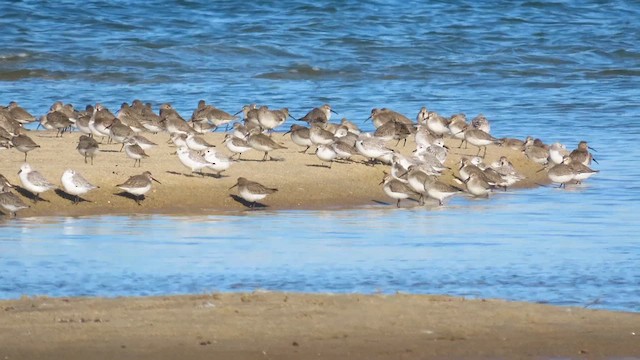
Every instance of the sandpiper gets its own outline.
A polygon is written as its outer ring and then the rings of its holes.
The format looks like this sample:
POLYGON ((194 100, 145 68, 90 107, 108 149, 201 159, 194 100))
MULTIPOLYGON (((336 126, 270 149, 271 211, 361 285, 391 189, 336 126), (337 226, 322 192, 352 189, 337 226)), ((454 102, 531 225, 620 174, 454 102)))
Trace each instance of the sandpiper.
POLYGON ((246 201, 251 203, 250 207, 254 207, 257 201, 264 199, 268 195, 274 193, 279 190, 275 188, 269 188, 257 182, 251 181, 243 177, 238 177, 236 184, 229 188, 231 189, 237 186, 239 196, 246 201))
POLYGON ((563 158, 563 162, 552 167, 548 171, 548 176, 551 181, 555 183, 560 183, 559 188, 566 187, 566 183, 570 182, 575 179, 576 174, 574 170, 569 166, 571 159, 568 155, 563 158))
POLYGON ((93 165, 93 160, 95 156, 99 151, 99 146, 97 141, 93 138, 87 135, 81 135, 78 142, 76 149, 83 157, 84 155, 84 160, 86 165, 88 156, 91 160, 91 165, 93 165))
POLYGON ((334 134, 329 131, 325 130, 316 124, 313 124, 309 130, 309 137, 312 143, 316 145, 320 145, 322 144, 327 145, 333 143, 334 139, 334 134))
POLYGON ((466 182, 467 189, 470 194, 476 197, 488 197, 492 190, 493 186, 488 183, 483 176, 477 173, 471 173, 468 178, 466 182))
POLYGON ((187 147, 188 147, 192 150, 200 152, 207 150, 209 148, 215 147, 215 145, 209 144, 205 139, 198 135, 192 134, 188 134, 185 140, 187 147))
POLYGON ((325 162, 329 162, 328 168, 332 167, 333 160, 336 158, 337 154, 332 145, 334 144, 329 144, 327 145, 318 145, 318 146, 315 153, 318 158, 322 161, 325 162))
POLYGON ((203 154, 204 159, 210 163, 209 168, 216 171, 216 177, 220 178, 222 172, 228 169, 231 165, 232 161, 229 157, 222 153, 217 152, 215 148, 209 148, 204 151, 204 156, 203 154))
POLYGON ((311 124, 318 122, 325 123, 329 121, 331 117, 331 113, 338 114, 333 110, 329 104, 325 104, 320 107, 314 108, 310 111, 304 116, 297 120, 305 121, 311 124))
POLYGON ((420 125, 426 126, 426 122, 428 117, 429 112, 425 106, 421 107, 421 108, 416 116, 416 120, 419 126, 420 125))
POLYGON ((186 147, 180 147, 177 151, 178 157, 182 164, 191 169, 192 172, 199 172, 203 177, 202 169, 210 167, 211 163, 206 160, 203 156, 192 150, 186 147))
POLYGON ((132 176, 127 180, 123 183, 115 186, 134 196, 137 204, 141 206, 141 200, 144 199, 144 195, 151 189, 152 185, 152 180, 160 184, 160 182, 152 176, 152 174, 148 171, 146 171, 141 174, 132 176))
POLYGON ((356 148, 361 155, 369 159, 369 163, 373 164, 374 160, 379 160, 385 157, 391 157, 393 153, 393 150, 387 148, 384 142, 374 137, 366 137, 361 135, 359 139, 356 142, 356 148))
POLYGON ((225 137, 224 142, 227 148, 233 153, 238 155, 238 160, 240 160, 241 154, 252 149, 253 149, 244 139, 236 137, 228 133, 225 137))
POLYGON ((534 144, 534 140, 532 137, 528 137, 525 141, 524 148, 523 152, 529 159, 538 164, 545 165, 549 162, 549 151, 543 147, 534 144))
POLYGON ((357 125, 350 121, 346 118, 342 118, 340 124, 342 126, 346 127, 348 131, 349 132, 357 135, 360 134, 361 131, 357 125))
POLYGON ((398 179, 393 177, 385 172, 382 182, 379 184, 383 185, 383 191, 390 197, 397 200, 396 205, 399 209, 401 200, 410 198, 410 197, 415 195, 420 196, 420 194, 416 192, 410 187, 406 181, 402 181, 398 179))
POLYGON ((359 154, 356 148, 351 144, 346 142, 341 139, 339 139, 331 145, 336 154, 336 158, 345 160, 349 159, 353 156, 359 154))
POLYGON ((41 146, 36 144, 31 138, 24 134, 20 134, 15 136, 11 139, 11 143, 13 147, 14 147, 19 151, 25 153, 25 162, 27 159, 27 153, 32 150, 41 146))
POLYGON ((269 151, 280 149, 285 149, 287 148, 279 144, 274 141, 268 136, 261 133, 254 133, 249 136, 247 142, 252 148, 258 151, 264 152, 264 156, 262 161, 266 161, 268 157, 271 159, 268 154, 269 151))
POLYGON ((138 133, 146 129, 139 119, 140 119, 141 115, 137 113, 134 109, 130 107, 128 103, 125 102, 121 104, 121 108, 118 112, 117 117, 121 123, 127 126, 136 133, 138 133))
POLYGON ((24 203, 21 198, 16 195, 10 191, 8 187, 0 186, 0 206, 4 209, 9 212, 9 216, 15 217, 17 212, 21 210, 30 207, 24 203))
POLYGON ((464 114, 458 114, 451 117, 449 124, 449 129, 453 138, 461 140, 459 148, 463 145, 464 141, 464 134, 467 129, 469 125, 466 121, 464 114))
POLYGON ((479 114, 471 120, 471 125, 473 128, 481 130, 487 133, 490 133, 490 124, 486 117, 482 114, 479 114))
POLYGON ((500 141, 499 145, 503 147, 506 147, 511 149, 520 151, 524 149, 524 146, 525 142, 519 139, 511 138, 501 138, 500 141))
POLYGON ((13 118, 13 119, 22 124, 27 124, 35 121, 37 119, 23 108, 19 106, 18 102, 12 101, 8 104, 8 109, 10 114, 13 118))
POLYGON ((548 157, 549 162, 550 162, 555 165, 562 163, 563 161, 564 156, 568 155, 569 154, 566 150, 566 146, 558 142, 557 142, 553 144, 549 148, 548 152, 549 156, 548 157))
POLYGON ((226 112, 211 105, 207 105, 204 100, 200 100, 197 108, 194 112, 191 120, 194 125, 194 129, 197 129, 198 123, 201 128, 203 123, 207 122, 213 125, 213 132, 219 127, 223 125, 227 125, 236 119, 237 117, 226 112))
POLYGON ((500 140, 495 138, 486 132, 482 130, 478 129, 467 129, 464 133, 464 141, 468 142, 468 143, 478 147, 478 151, 477 156, 484 146, 484 152, 482 156, 484 158, 486 155, 487 150, 487 146, 491 144, 496 144, 500 143, 500 140))
POLYGON ((193 133, 194 129, 190 127, 187 123, 169 103, 163 103, 160 108, 160 115, 161 119, 160 122, 166 129, 169 134, 180 133, 187 135, 193 133))
POLYGON ((594 151, 596 150, 590 147, 586 141, 580 141, 577 148, 570 153, 569 155, 572 161, 580 162, 588 167, 590 165, 592 160, 597 163, 597 161, 593 158, 592 154, 588 150, 590 149, 594 151))
POLYGON ((136 144, 140 146, 143 150, 148 150, 158 145, 145 137, 141 135, 135 135, 130 138, 135 141, 136 144))
POLYGON ((98 187, 88 182, 82 175, 71 169, 66 169, 61 178, 61 182, 64 188, 66 193, 70 194, 75 196, 73 203, 77 205, 80 201, 80 196, 98 187))
POLYGON ((289 131, 286 132, 282 135, 291 134, 291 140, 297 145, 302 146, 306 146, 306 148, 299 152, 304 154, 313 144, 310 138, 310 129, 306 127, 296 124, 292 124, 289 131))
POLYGON ((449 120, 433 111, 428 114, 427 118, 426 125, 430 132, 431 132, 437 136, 442 136, 450 133, 449 124, 449 120))
POLYGON ((413 123, 410 119, 403 115, 397 112, 390 109, 384 108, 379 109, 377 108, 373 108, 369 117, 365 121, 371 119, 375 127, 377 128, 389 121, 394 121, 405 124, 409 125, 413 125, 413 123))
POLYGON ((589 178, 593 175, 599 172, 598 170, 594 170, 589 167, 581 162, 577 161, 570 161, 569 165, 575 174, 574 179, 579 185, 583 181, 589 178))
POLYGON ((149 157, 142 148, 138 145, 134 139, 129 138, 124 144, 125 153, 132 159, 134 159, 134 168, 138 163, 138 167, 141 167, 141 159, 145 157, 149 157))
POLYGON ((112 141, 116 143, 121 143, 123 144, 120 150, 121 151, 125 144, 125 140, 135 135, 135 132, 128 126, 122 123, 119 119, 115 118, 112 122, 110 126, 108 127, 109 131, 109 136, 112 141))
POLYGON ((442 206, 447 198, 457 194, 461 192, 462 190, 458 188, 448 185, 442 182, 435 177, 431 176, 426 179, 424 186, 426 190, 426 194, 431 198, 438 200, 439 206, 442 206))
POLYGON ((33 201, 35 204, 40 198, 40 194, 49 190, 56 188, 56 185, 53 184, 37 171, 33 170, 28 163, 24 163, 21 167, 18 173, 20 180, 23 185, 25 189, 34 194, 33 201))

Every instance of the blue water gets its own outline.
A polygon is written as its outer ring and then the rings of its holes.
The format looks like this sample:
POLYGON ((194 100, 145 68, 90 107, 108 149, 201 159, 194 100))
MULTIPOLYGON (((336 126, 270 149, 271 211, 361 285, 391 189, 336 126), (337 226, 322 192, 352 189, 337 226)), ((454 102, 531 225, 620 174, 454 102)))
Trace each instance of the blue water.
POLYGON ((201 98, 233 113, 251 102, 289 108, 296 117, 323 103, 330 103, 337 112, 371 131, 370 124, 363 122, 373 107, 390 107, 413 118, 422 105, 446 115, 463 111, 470 117, 482 112, 490 119, 495 136, 537 136, 548 142, 561 141, 571 147, 586 139, 595 149, 600 173, 581 186, 566 191, 544 188, 499 195, 488 201, 455 200, 443 210, 397 210, 384 207, 332 212, 257 212, 189 218, 158 217, 36 218, 3 222, 0 237, 0 298, 24 295, 138 295, 263 288, 276 290, 353 292, 398 291, 450 294, 581 305, 640 312, 640 220, 639 211, 640 189, 637 138, 640 134, 640 3, 627 1, 499 2, 460 1, 423 3, 392 1, 362 3, 335 1, 309 2, 157 1, 141 3, 130 1, 0 2, 0 105, 14 100, 39 116, 57 99, 80 107, 101 102, 115 111, 122 102, 137 98, 157 104, 170 102, 187 117, 201 98))

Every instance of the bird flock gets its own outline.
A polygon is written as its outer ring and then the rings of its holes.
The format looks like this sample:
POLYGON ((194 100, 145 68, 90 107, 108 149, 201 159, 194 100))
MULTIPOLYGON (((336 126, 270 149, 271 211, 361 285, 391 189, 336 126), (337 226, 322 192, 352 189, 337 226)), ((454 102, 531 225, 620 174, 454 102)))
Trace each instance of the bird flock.
MULTIPOLYGON (((287 148, 275 140, 272 134, 290 118, 295 121, 283 135, 289 135, 294 144, 304 148, 299 153, 307 153, 313 146, 315 155, 329 169, 334 162, 356 162, 355 157, 364 158, 363 164, 370 166, 382 165, 389 168, 383 172, 382 189, 399 207, 401 200, 412 198, 422 206, 429 197, 442 206, 448 197, 462 193, 477 197, 486 197, 497 188, 505 189, 524 179, 505 155, 489 165, 484 163, 488 145, 496 145, 520 151, 533 163, 540 166, 540 171, 546 171, 549 181, 563 187, 570 183, 580 183, 599 171, 589 168, 594 160, 587 142, 581 141, 576 149, 570 152, 560 143, 548 145, 529 136, 525 140, 493 137, 489 120, 481 113, 469 122, 463 113, 446 117, 422 107, 414 120, 390 109, 374 107, 366 121, 371 121, 375 128, 373 132, 362 132, 357 125, 344 118, 338 124, 330 121, 335 111, 327 104, 314 108, 301 118, 292 117, 287 108, 275 110, 253 104, 247 105, 233 115, 201 100, 187 121, 168 103, 162 104, 157 114, 150 104, 135 100, 130 104, 125 102, 115 114, 101 104, 89 105, 82 111, 60 101, 54 103, 46 114, 37 119, 14 101, 0 108, 0 149, 14 149, 24 154, 24 164, 20 167, 19 178, 22 185, 31 195, 34 205, 41 199, 41 193, 60 188, 28 164, 28 153, 40 147, 29 135, 23 125, 38 121, 38 128, 55 131, 58 138, 73 130, 81 133, 76 149, 86 163, 94 164, 94 159, 100 152, 100 145, 106 143, 121 144, 120 151, 134 161, 133 166, 142 167, 143 160, 149 156, 145 151, 157 145, 142 134, 166 132, 177 149, 175 155, 186 168, 201 175, 205 169, 215 172, 214 177, 219 177, 248 151, 253 150, 263 153, 262 161, 277 160, 270 153, 287 148), (478 149, 476 156, 462 157, 456 169, 444 165, 451 148, 445 144, 444 138, 460 140, 458 148, 474 146, 478 149), (226 155, 204 139, 203 134, 225 126, 224 145, 231 155, 226 155), (412 138, 416 147, 409 157, 394 149, 402 142, 406 146, 407 138, 412 138), (440 179, 446 170, 454 175, 453 185, 440 179)), ((66 169, 60 179, 62 187, 76 205, 81 196, 97 188, 75 170, 66 169)), ((251 206, 278 190, 240 176, 232 188, 237 187, 239 196, 251 206)), ((139 205, 156 181, 148 170, 115 186, 130 194, 139 205)), ((14 186, 0 174, 0 206, 14 216, 19 211, 29 207, 11 190, 14 186)))

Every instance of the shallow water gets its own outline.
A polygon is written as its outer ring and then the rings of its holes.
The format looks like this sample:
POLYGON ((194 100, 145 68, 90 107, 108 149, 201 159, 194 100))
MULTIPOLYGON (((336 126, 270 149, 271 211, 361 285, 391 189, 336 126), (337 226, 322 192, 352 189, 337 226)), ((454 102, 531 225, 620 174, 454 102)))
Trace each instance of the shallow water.
POLYGON ((0 237, 0 298, 29 294, 114 296, 263 288, 298 291, 399 291, 453 294, 546 302, 640 311, 639 178, 637 138, 640 134, 640 23, 640 5, 633 2, 486 2, 458 1, 428 4, 399 1, 369 3, 328 1, 310 4, 302 1, 249 3, 194 1, 155 1, 142 3, 123 1, 77 1, 0 3, 0 105, 16 100, 36 115, 44 114, 53 101, 61 99, 80 107, 100 101, 114 110, 136 97, 157 105, 168 100, 187 117, 201 97, 232 113, 250 101, 289 109, 296 117, 327 101, 343 116, 370 130, 372 124, 364 122, 372 107, 391 107, 413 118, 421 106, 444 113, 486 114, 496 136, 537 136, 548 142, 562 141, 572 148, 582 139, 598 150, 594 167, 602 171, 583 185, 564 190, 543 188, 498 195, 486 202, 455 199, 444 209, 395 210, 390 207, 326 212, 254 212, 202 217, 161 217, 36 218, 2 222, 0 237))

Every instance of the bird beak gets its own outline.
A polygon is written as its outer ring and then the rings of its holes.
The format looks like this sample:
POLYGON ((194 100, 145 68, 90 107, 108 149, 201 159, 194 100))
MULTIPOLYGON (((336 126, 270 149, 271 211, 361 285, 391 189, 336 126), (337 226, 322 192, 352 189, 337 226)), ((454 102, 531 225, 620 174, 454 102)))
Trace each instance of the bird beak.
POLYGON ((159 184, 161 184, 161 182, 156 179, 152 177, 151 178, 151 179, 159 184))
POLYGON ((597 152, 597 150, 589 146, 588 145, 588 149, 593 150, 591 151, 597 152))
POLYGON ((592 157, 592 159, 596 164, 600 164, 599 163, 596 159, 592 157))
POLYGON ((331 112, 338 115, 338 113, 332 109, 330 109, 330 113, 331 112))
POLYGON ((286 132, 282 135, 284 136, 292 132, 290 131, 292 130, 290 130, 286 132))
POLYGON ((234 184, 231 188, 230 186, 229 190, 237 186, 239 184, 238 183, 234 184))
POLYGON ((295 120, 300 120, 294 117, 290 114, 288 114, 289 117, 295 120))
POLYGON ((241 113, 243 110, 241 110, 237 112, 232 115, 235 116, 241 113))
POLYGON ((367 119, 364 120, 364 122, 365 122, 372 118, 371 114, 367 119))
POLYGON ((443 149, 444 148, 448 150, 450 149, 447 145, 443 145, 443 149))
POLYGON ((20 169, 17 174, 19 174, 17 175, 21 174, 22 170, 23 169, 20 169))

